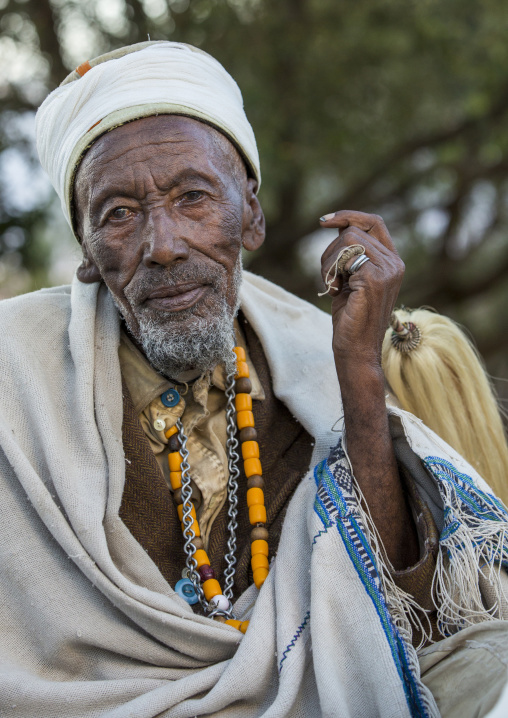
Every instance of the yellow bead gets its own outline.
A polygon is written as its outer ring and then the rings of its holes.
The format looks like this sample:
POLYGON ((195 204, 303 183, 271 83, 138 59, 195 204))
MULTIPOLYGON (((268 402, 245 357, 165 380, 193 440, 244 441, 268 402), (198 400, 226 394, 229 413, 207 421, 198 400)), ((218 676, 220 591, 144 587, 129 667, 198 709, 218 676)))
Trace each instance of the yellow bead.
POLYGON ((174 471, 169 474, 171 486, 175 491, 180 488, 181 488, 182 484, 182 475, 181 471, 174 471))
MULTIPOLYGON (((183 511, 184 509, 183 504, 181 504, 177 506, 178 515, 181 522, 183 522, 183 511)), ((190 514, 193 519, 196 519, 196 513, 194 505, 192 503, 191 513, 192 514, 190 514)))
POLYGON ((264 505, 264 493, 262 489, 258 488, 252 488, 247 491, 247 503, 248 507, 256 505, 264 505))
POLYGON ((268 557, 263 554, 257 554, 251 558, 251 565, 253 572, 260 568, 264 568, 268 570, 269 566, 268 557))
POLYGON ((258 523, 266 523, 266 510, 265 506, 261 505, 253 505, 249 507, 249 520, 251 525, 254 525, 258 523))
POLYGON ((253 573, 254 582, 257 588, 260 589, 269 573, 268 569, 262 567, 257 569, 253 573))
POLYGON ((202 588, 206 598, 209 602, 214 596, 222 594, 222 590, 219 583, 216 579, 209 579, 202 583, 202 588))
POLYGON ((235 397, 235 407, 237 412, 241 411, 252 410, 252 399, 250 394, 244 393, 238 393, 235 397))
POLYGON ((252 542, 251 547, 251 555, 253 556, 257 554, 262 554, 268 557, 269 550, 269 546, 266 540, 259 539, 252 542))
POLYGON ((239 630, 244 634, 245 634, 247 630, 249 625, 249 621, 248 620, 242 622, 239 630))
POLYGON ((255 427, 254 418, 252 411, 243 410, 236 413, 236 417, 237 425, 239 430, 248 427, 255 427))
POLYGON ((165 437, 168 439, 172 436, 178 432, 176 425, 167 430, 165 433, 165 437))
POLYGON ((247 363, 244 361, 237 361, 237 367, 236 378, 249 378, 249 369, 247 363))
POLYGON ((245 361, 246 359, 246 355, 245 350, 241 347, 235 347, 234 350, 234 354, 235 352, 238 361, 245 361))
POLYGON ((206 551, 202 550, 203 549, 198 549, 194 554, 194 558, 196 559, 197 563, 198 570, 201 566, 206 565, 210 565, 210 561, 206 551))
POLYGON ((168 454, 168 460, 170 472, 181 471, 181 466, 182 460, 181 456, 179 452, 172 452, 168 454))
POLYGON ((242 621, 234 619, 228 619, 224 622, 238 630, 241 630, 242 621))
POLYGON ((244 468, 245 474, 247 478, 254 475, 262 475, 262 468, 260 460, 257 458, 249 458, 244 461, 244 468))
POLYGON ((244 460, 255 458, 259 458, 260 454, 259 453, 259 445, 257 441, 244 441, 241 446, 242 452, 242 456, 244 460))

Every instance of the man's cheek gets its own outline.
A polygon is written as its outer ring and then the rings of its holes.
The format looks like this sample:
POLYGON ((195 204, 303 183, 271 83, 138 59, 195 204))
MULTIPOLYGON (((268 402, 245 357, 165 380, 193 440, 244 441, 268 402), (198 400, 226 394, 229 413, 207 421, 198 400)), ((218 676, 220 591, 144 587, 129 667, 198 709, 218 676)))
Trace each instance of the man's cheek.
POLYGON ((124 287, 130 280, 134 274, 138 265, 137 256, 132 252, 130 252, 127 245, 123 250, 108 246, 98 245, 95 252, 96 262, 106 283, 110 282, 124 287))
POLYGON ((119 271, 117 267, 113 266, 108 270, 101 272, 103 280, 117 303, 124 307, 130 312, 134 311, 137 305, 137 294, 132 285, 132 277, 129 272, 119 271))

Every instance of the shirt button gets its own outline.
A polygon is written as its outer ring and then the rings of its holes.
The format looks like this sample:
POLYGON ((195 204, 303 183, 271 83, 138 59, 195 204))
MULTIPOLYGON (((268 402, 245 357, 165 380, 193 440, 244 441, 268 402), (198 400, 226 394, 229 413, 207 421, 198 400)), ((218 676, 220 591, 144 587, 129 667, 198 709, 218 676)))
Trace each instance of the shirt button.
POLYGON ((161 400, 165 407, 173 407, 178 404, 180 400, 180 396, 178 391, 174 388, 168 390, 161 395, 161 400))
POLYGON ((153 424, 154 429, 157 431, 163 431, 165 428, 166 424, 164 420, 162 419, 156 419, 153 424))
POLYGON ((188 604, 193 605, 199 601, 198 597, 191 581, 187 578, 183 578, 178 581, 175 586, 175 592, 187 602, 188 604))

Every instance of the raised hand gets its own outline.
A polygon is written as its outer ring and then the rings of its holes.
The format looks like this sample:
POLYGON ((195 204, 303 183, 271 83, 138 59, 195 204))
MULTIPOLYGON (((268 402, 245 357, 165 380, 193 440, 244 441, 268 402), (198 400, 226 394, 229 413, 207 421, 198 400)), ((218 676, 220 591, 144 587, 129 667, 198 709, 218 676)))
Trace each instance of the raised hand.
MULTIPOLYGON (((344 277, 339 274, 331 285, 329 293, 332 298, 332 318, 334 330, 333 349, 336 363, 341 363, 350 359, 380 366, 382 341, 398 295, 404 272, 404 264, 398 255, 384 222, 380 216, 344 210, 326 216, 320 220, 323 227, 339 229, 339 235, 328 247, 322 257, 322 274, 325 284, 327 276, 334 276, 333 266, 340 252, 349 245, 361 245, 365 247, 365 254, 369 259, 353 275, 344 277)), ((345 266, 346 272, 358 258, 358 254, 347 261, 345 266)))
POLYGON ((322 275, 332 300, 333 348, 337 373, 341 389, 347 450, 354 474, 364 496, 385 548, 388 559, 396 569, 407 568, 418 559, 418 542, 411 514, 400 478, 390 435, 385 400, 384 378, 381 365, 381 345, 403 279, 404 265, 397 253, 384 223, 379 216, 346 210, 327 215, 321 219, 322 226, 339 229, 339 235, 329 246, 322 256, 322 275), (369 261, 364 260, 358 270, 350 276, 347 272, 358 258, 358 254, 349 258, 345 263, 343 274, 336 275, 334 266, 342 251, 352 245, 362 245, 369 261))

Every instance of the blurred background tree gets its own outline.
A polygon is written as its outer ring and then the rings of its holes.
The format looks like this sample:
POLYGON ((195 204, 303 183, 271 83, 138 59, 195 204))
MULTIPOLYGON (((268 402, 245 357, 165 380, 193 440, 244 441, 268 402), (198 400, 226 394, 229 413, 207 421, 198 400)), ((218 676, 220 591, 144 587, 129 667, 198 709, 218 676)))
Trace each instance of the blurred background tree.
MULTIPOLYGON (((277 0, 0 0, 0 53, 3 76, 0 82, 0 298, 69 279, 80 255, 45 176, 38 167, 33 141, 34 111, 45 96, 80 62, 116 47, 150 38, 190 42, 214 54, 233 75, 243 91, 246 109, 257 136, 264 174, 261 198, 268 220, 268 242, 250 261, 248 267, 317 304, 320 253, 335 234, 317 229, 319 215, 343 207, 382 214, 408 267, 400 301, 408 306, 430 305, 458 320, 471 331, 492 375, 508 377, 508 137, 508 4, 503 0, 277 0)), ((507 399, 506 382, 498 381, 498 391, 507 399)))

